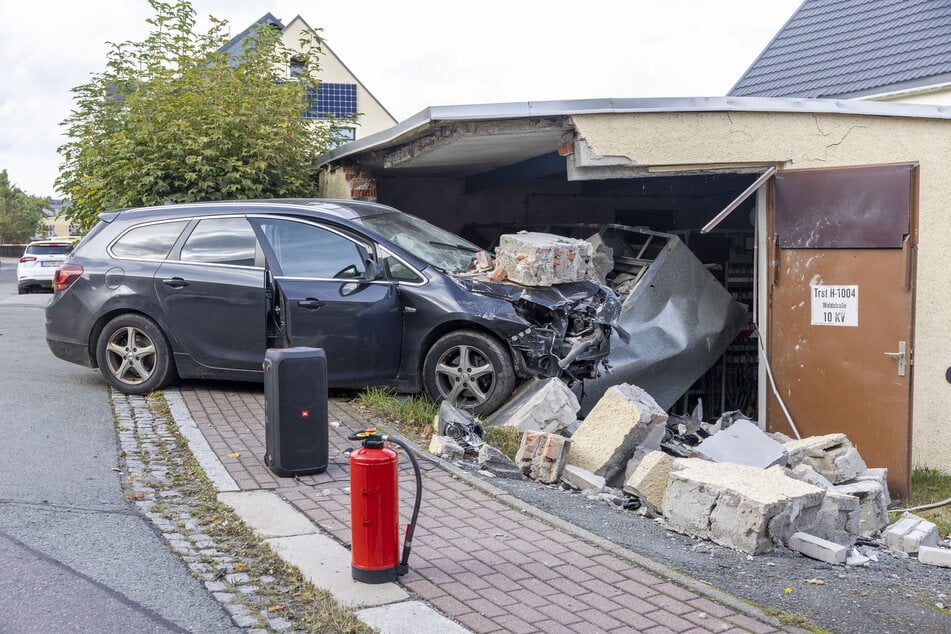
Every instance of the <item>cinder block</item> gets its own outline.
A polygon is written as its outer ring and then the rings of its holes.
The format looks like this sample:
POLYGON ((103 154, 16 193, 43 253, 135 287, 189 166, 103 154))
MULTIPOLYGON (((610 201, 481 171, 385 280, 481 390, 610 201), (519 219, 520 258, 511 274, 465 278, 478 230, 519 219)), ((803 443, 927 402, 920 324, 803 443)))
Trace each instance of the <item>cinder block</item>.
POLYGON ((624 483, 623 490, 640 498, 653 514, 661 513, 664 494, 668 485, 673 459, 670 455, 660 451, 651 451, 643 459, 631 475, 624 483))
POLYGON ((926 546, 921 546, 918 553, 918 558, 919 562, 930 565, 951 568, 951 549, 926 546))
POLYGON ((885 546, 890 549, 911 554, 918 553, 921 546, 936 547, 938 539, 938 528, 934 523, 906 511, 899 520, 890 526, 883 532, 882 537, 885 546))
POLYGON ((768 436, 754 423, 748 420, 738 420, 728 428, 706 439, 694 448, 696 453, 712 461, 739 464, 762 468, 766 468, 785 461, 786 453, 785 447, 768 436))
POLYGON ((646 439, 654 425, 666 423, 668 416, 648 393, 639 387, 628 384, 620 384, 609 388, 590 412, 572 437, 573 442, 569 462, 598 475, 602 475, 611 487, 620 488, 623 484, 626 465, 639 445, 646 439))
POLYGON ((549 485, 558 482, 566 462, 571 444, 571 440, 559 435, 550 433, 530 430, 523 434, 519 450, 516 455, 515 462, 529 478, 549 485))
POLYGON ((548 286, 563 283, 580 281, 596 277, 592 263, 593 245, 585 240, 572 239, 552 234, 528 232, 513 234, 503 234, 496 249, 496 267, 504 269, 510 281, 527 286, 548 286))
POLYGON ((784 542, 794 533, 815 524, 825 492, 821 489, 785 476, 775 471, 728 463, 714 463, 698 459, 675 459, 670 474, 670 480, 663 498, 662 509, 670 528, 679 532, 711 540, 722 545, 752 554, 766 553, 775 543, 784 542))
POLYGON ((846 547, 803 532, 797 532, 790 537, 788 544, 789 548, 814 559, 836 565, 846 563, 848 548, 846 547))
POLYGON ((454 439, 448 436, 434 435, 430 441, 429 452, 441 458, 452 461, 464 458, 465 451, 454 439))
POLYGON ((810 466, 806 464, 800 464, 790 470, 789 476, 827 490, 830 490, 835 486, 827 479, 810 466))
POLYGON ((804 463, 810 466, 834 484, 839 484, 852 480, 867 470, 865 463, 855 448, 844 434, 839 433, 822 436, 815 436, 787 442, 783 445, 788 452, 787 465, 792 468, 804 463))
POLYGON ((486 420, 486 426, 497 426, 502 425, 514 427, 521 431, 536 430, 547 432, 559 432, 566 429, 576 421, 580 406, 577 397, 563 381, 557 378, 533 379, 520 386, 510 400, 486 420))
POLYGON ((887 476, 887 468, 869 468, 864 472, 855 477, 855 481, 873 481, 877 482, 881 485, 885 498, 886 507, 890 506, 891 500, 888 487, 887 476))
POLYGON ((861 508, 859 499, 855 496, 842 494, 831 491, 826 491, 816 522, 813 526, 807 529, 808 533, 834 543, 846 546, 854 545, 860 529, 861 508))
POLYGON ((605 485, 605 480, 602 476, 598 476, 582 468, 568 463, 563 469, 561 479, 567 484, 573 488, 586 491, 590 490, 601 491, 605 485))
POLYGON ((838 493, 858 497, 860 504, 860 516, 859 537, 870 538, 879 534, 888 524, 887 506, 885 500, 885 495, 880 484, 872 481, 858 481, 835 486, 834 490, 838 493))

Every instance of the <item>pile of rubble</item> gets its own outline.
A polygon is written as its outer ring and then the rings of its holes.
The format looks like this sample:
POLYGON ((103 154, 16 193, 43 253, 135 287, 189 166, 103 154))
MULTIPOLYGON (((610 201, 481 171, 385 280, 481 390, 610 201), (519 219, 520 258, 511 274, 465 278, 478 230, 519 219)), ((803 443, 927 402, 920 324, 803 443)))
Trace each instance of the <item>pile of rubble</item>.
POLYGON ((634 385, 622 384, 609 388, 582 422, 576 419, 580 408, 573 392, 559 379, 529 381, 508 404, 485 421, 487 426, 506 425, 524 432, 514 461, 483 441, 483 424, 447 403, 442 404, 429 451, 451 461, 477 455, 480 469, 493 476, 523 478, 614 497, 624 507, 651 517, 662 518, 670 530, 704 539, 756 556, 780 544, 810 557, 833 564, 864 565, 870 561, 854 546, 878 539, 892 552, 916 555, 921 562, 951 568, 951 549, 940 543, 936 525, 909 513, 888 527, 889 498, 885 468, 869 468, 844 433, 796 439, 768 433, 736 411, 724 414, 714 423, 703 422, 699 409, 690 417, 668 416, 647 392, 634 385))

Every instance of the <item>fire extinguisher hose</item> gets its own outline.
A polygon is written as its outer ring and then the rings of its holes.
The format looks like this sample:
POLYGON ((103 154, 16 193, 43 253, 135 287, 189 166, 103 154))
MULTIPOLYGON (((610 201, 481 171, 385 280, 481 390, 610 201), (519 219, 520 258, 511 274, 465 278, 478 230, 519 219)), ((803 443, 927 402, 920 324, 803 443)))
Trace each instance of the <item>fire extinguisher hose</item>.
POLYGON ((397 566, 397 576, 405 575, 408 571, 408 561, 412 546, 413 537, 420 509, 422 494, 422 481, 421 470, 417 459, 413 451, 406 443, 399 439, 391 436, 383 435, 382 439, 399 445, 409 457, 414 469, 416 482, 416 489, 415 502, 411 520, 407 527, 403 548, 402 558, 400 562, 397 566))

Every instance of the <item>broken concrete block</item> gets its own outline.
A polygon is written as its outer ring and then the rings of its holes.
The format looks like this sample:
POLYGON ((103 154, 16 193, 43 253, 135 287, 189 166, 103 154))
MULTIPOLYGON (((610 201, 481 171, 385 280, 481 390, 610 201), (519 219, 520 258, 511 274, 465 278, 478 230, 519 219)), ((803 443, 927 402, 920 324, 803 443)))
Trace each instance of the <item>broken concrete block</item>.
POLYGON ((815 524, 825 492, 821 489, 788 477, 774 471, 730 463, 714 463, 694 458, 674 460, 669 483, 663 498, 662 510, 669 527, 679 532, 711 540, 722 545, 752 554, 768 551, 774 543, 786 542, 790 535, 815 524))
POLYGON ((938 540, 938 528, 934 523, 906 511, 900 519, 885 530, 882 535, 882 539, 886 547, 892 550, 913 554, 917 553, 922 546, 936 547, 938 540))
POLYGON ((571 444, 571 440, 557 434, 535 431, 527 431, 523 434, 519 450, 516 455, 515 462, 528 477, 539 482, 550 484, 558 482, 566 462, 571 444))
POLYGON ((869 538, 878 535, 884 527, 888 525, 887 507, 885 501, 885 496, 879 483, 871 481, 860 481, 834 486, 834 491, 841 494, 851 495, 857 497, 860 503, 860 516, 859 537, 869 538))
POLYGON ((890 505, 891 501, 887 481, 887 468, 869 468, 864 472, 855 477, 854 481, 874 481, 880 483, 884 494, 886 507, 890 505))
POLYGON ((605 480, 602 476, 598 476, 582 468, 570 464, 566 464, 562 472, 562 481, 575 489, 586 491, 590 490, 601 491, 605 485, 605 480))
POLYGON ((715 462, 742 464, 755 467, 766 468, 784 461, 786 457, 786 450, 783 445, 770 438, 754 423, 748 420, 742 419, 736 421, 726 429, 706 439, 694 448, 699 456, 715 462))
POLYGON ((799 464, 790 470, 789 476, 827 490, 830 490, 835 486, 827 479, 810 466, 806 464, 799 464))
POLYGON ((840 484, 851 480, 868 469, 860 455, 845 435, 840 433, 821 436, 815 436, 787 442, 783 445, 788 452, 787 465, 792 468, 804 463, 810 466, 834 484, 840 484))
POLYGON ((591 244, 593 249, 592 262, 594 279, 602 284, 606 284, 606 276, 613 271, 614 267, 613 249, 605 244, 602 237, 599 233, 596 233, 585 240, 591 244))
POLYGON ((850 548, 847 555, 846 561, 846 565, 851 567, 864 566, 868 566, 872 559, 864 555, 856 548, 850 548))
POLYGON ((803 532, 796 532, 789 538, 788 547, 802 554, 814 559, 835 565, 846 563, 848 547, 846 547, 803 532))
POLYGON ((832 491, 826 491, 815 524, 807 529, 808 533, 834 543, 846 546, 850 546, 854 544, 860 531, 861 508, 859 499, 851 495, 846 495, 832 491))
POLYGON ((533 379, 520 386, 510 400, 486 420, 487 426, 512 426, 522 431, 535 430, 546 432, 559 432, 573 424, 577 418, 580 407, 577 397, 563 381, 557 378, 533 379))
POLYGON ((930 565, 951 568, 951 549, 926 546, 921 546, 918 553, 918 558, 919 562, 930 565))
POLYGON ((651 451, 643 459, 630 477, 626 479, 623 488, 624 492, 637 496, 652 513, 660 514, 663 504, 663 497, 668 485, 673 459, 670 455, 660 451, 651 451))
POLYGON ((592 263, 593 245, 587 241, 563 237, 552 234, 529 232, 522 232, 515 234, 503 234, 496 249, 496 267, 505 269, 510 281, 527 286, 551 286, 557 284, 592 279, 595 275, 592 263))
POLYGON ((429 452, 443 459, 452 461, 464 458, 465 451, 454 439, 448 436, 434 435, 431 440, 429 448, 429 452))
POLYGON ((480 468, 489 472, 496 476, 513 479, 523 479, 523 474, 520 468, 500 450, 487 444, 483 444, 479 450, 478 461, 480 468))
POLYGON ((608 485, 618 489, 622 486, 626 465, 639 445, 648 437, 653 426, 666 422, 668 417, 652 397, 641 388, 628 384, 620 384, 609 388, 589 413, 573 436, 570 463, 605 477, 608 485))

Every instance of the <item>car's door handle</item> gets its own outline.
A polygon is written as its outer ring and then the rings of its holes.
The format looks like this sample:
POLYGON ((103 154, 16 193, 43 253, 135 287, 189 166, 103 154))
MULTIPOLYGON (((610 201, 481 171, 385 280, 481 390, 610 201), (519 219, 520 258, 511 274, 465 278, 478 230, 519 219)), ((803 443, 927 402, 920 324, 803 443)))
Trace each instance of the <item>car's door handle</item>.
POLYGON ((324 304, 323 302, 317 299, 313 298, 307 298, 297 302, 299 306, 309 309, 317 309, 323 306, 324 304))
POLYGON ((189 285, 189 283, 182 278, 178 277, 174 277, 172 278, 166 278, 162 280, 163 283, 171 287, 176 288, 181 288, 189 285))

